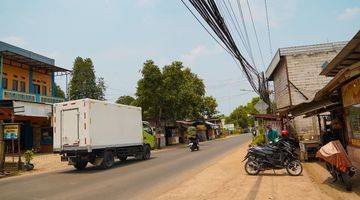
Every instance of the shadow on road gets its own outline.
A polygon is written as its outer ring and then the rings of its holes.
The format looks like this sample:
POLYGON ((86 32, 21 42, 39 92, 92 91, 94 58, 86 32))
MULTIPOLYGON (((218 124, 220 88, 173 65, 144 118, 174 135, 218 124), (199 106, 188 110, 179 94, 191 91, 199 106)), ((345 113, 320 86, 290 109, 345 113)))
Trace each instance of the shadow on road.
MULTIPOLYGON (((71 174, 84 174, 97 173, 114 170, 121 167, 125 167, 136 163, 145 162, 144 160, 138 160, 134 158, 133 159, 129 159, 125 161, 117 161, 115 162, 113 167, 109 169, 104 169, 100 166, 95 166, 91 164, 88 164, 88 165, 85 169, 81 170, 77 170, 74 168, 73 170, 63 171, 58 173, 71 174)), ((154 156, 149 159, 150 160, 152 160, 158 158, 154 156)))

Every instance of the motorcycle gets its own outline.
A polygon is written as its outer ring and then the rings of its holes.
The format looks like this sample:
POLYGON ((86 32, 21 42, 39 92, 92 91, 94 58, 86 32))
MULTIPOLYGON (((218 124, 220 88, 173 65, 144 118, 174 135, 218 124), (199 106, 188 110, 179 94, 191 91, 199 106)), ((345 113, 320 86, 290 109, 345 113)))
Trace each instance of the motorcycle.
POLYGON ((283 169, 285 168, 289 175, 294 176, 298 176, 302 173, 303 169, 302 165, 295 152, 295 147, 288 142, 281 138, 278 142, 264 146, 260 147, 249 147, 248 152, 243 161, 247 160, 245 164, 245 171, 250 175, 256 175, 263 171, 271 169, 275 170, 276 169, 283 169))
POLYGON ((337 141, 331 141, 319 149, 319 150, 316 155, 316 157, 320 159, 326 163, 326 168, 329 172, 331 175, 333 179, 332 181, 333 183, 339 180, 345 187, 347 191, 351 191, 352 189, 351 179, 355 174, 357 170, 352 164, 345 150, 340 142, 341 141, 335 140, 337 141))
POLYGON ((190 143, 189 141, 188 147, 189 147, 191 151, 193 151, 197 150, 198 152, 199 148, 199 147, 197 139, 190 139, 190 143))

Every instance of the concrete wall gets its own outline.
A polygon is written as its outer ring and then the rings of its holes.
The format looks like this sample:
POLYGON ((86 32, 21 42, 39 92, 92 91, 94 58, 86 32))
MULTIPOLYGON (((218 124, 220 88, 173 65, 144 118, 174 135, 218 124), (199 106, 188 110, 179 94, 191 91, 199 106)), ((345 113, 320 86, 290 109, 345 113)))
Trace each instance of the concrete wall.
MULTIPOLYGON (((327 77, 319 75, 322 70, 322 66, 325 61, 331 61, 341 49, 336 50, 317 52, 306 52, 290 54, 281 56, 281 60, 274 72, 274 82, 275 98, 277 110, 290 105, 289 92, 287 80, 286 67, 288 71, 289 79, 296 87, 295 87, 290 84, 291 101, 292 105, 297 105, 307 100, 296 88, 300 90, 307 98, 311 100, 317 92, 327 84, 332 79, 327 77)), ((291 129, 298 135, 319 135, 318 124, 317 116, 314 117, 304 118, 300 116, 291 121, 291 129)))
POLYGON ((275 72, 274 73, 274 84, 275 100, 277 109, 280 109, 285 107, 290 106, 289 94, 287 84, 288 83, 286 69, 286 63, 284 58, 283 60, 281 60, 275 72))
MULTIPOLYGON (((12 81, 14 80, 18 80, 18 88, 20 91, 20 81, 25 81, 25 83, 26 93, 30 93, 29 88, 30 83, 29 76, 29 66, 24 64, 19 63, 14 61, 11 61, 7 59, 4 59, 3 72, 4 79, 5 78, 7 78, 8 84, 7 83, 7 88, 8 90, 12 90, 12 81)), ((33 83, 33 84, 37 84, 40 85, 40 89, 41 93, 39 94, 42 94, 42 86, 46 86, 46 96, 52 96, 52 85, 51 74, 46 72, 45 70, 40 71, 40 70, 36 71, 33 71, 32 79, 33 83)))

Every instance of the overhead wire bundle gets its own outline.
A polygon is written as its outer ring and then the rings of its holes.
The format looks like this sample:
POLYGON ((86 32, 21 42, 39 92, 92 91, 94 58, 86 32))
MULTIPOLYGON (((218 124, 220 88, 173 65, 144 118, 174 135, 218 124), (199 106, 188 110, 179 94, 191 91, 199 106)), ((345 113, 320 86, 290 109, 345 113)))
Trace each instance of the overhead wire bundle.
MULTIPOLYGON (((224 48, 236 61, 237 65, 243 73, 253 89, 260 97, 264 102, 270 105, 270 101, 268 88, 268 84, 264 76, 263 71, 261 74, 256 68, 251 49, 250 43, 247 32, 245 28, 245 33, 242 33, 240 26, 236 18, 234 11, 231 6, 230 1, 228 0, 228 4, 223 0, 222 1, 222 5, 219 0, 219 5, 213 0, 188 0, 195 9, 216 35, 218 39, 220 39, 221 43, 215 38, 184 1, 185 0, 181 0, 182 2, 192 14, 218 44, 224 48), (240 50, 240 47, 238 47, 221 12, 227 15, 229 20, 235 28, 236 32, 249 56, 253 60, 253 65, 250 64, 243 55, 240 50), (230 3, 230 10, 228 7, 230 3)), ((243 27, 247 27, 244 25, 243 23, 243 27)))

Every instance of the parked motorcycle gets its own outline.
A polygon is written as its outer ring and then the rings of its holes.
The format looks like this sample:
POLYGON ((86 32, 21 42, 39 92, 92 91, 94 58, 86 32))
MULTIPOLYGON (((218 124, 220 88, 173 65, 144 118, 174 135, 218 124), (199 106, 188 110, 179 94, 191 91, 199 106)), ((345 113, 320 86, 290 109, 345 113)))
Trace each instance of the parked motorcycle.
POLYGON ((356 168, 352 166, 352 164, 345 150, 340 142, 341 141, 335 140, 337 141, 331 141, 322 147, 320 149, 317 153, 316 156, 325 162, 327 170, 329 171, 333 179, 333 182, 340 180, 341 183, 345 185, 346 190, 350 191, 352 190, 351 177, 355 175, 356 171, 356 168))
POLYGON ((260 147, 249 147, 248 152, 243 161, 247 160, 245 164, 245 171, 250 175, 257 175, 261 171, 272 169, 281 169, 285 168, 289 174, 289 175, 294 176, 298 176, 302 173, 303 169, 302 165, 295 152, 295 147, 288 142, 283 139, 275 143, 267 145, 260 147))
POLYGON ((191 138, 190 139, 190 143, 189 141, 188 147, 189 147, 191 151, 193 151, 197 150, 198 152, 199 148, 199 145, 197 139, 191 138))

